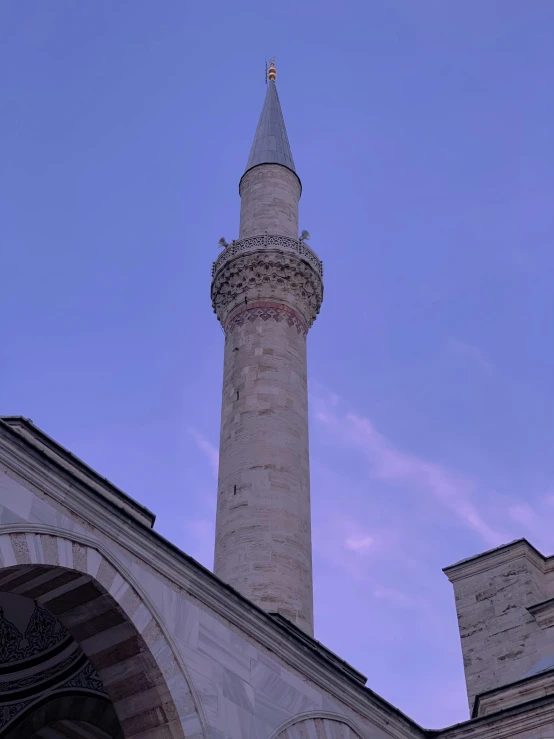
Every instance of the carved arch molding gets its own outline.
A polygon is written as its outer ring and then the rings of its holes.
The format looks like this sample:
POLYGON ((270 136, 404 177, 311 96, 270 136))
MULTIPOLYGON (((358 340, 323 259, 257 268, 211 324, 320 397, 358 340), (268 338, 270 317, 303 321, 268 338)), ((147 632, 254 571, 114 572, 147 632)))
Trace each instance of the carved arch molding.
MULTIPOLYGON (((150 732, 177 739, 205 735, 195 699, 180 663, 152 608, 135 583, 99 548, 83 541, 49 533, 19 531, 6 533, 0 530, 0 593, 17 595, 35 602, 43 619, 50 614, 73 639, 83 657, 94 670, 93 680, 81 680, 71 688, 90 702, 93 697, 99 706, 104 702, 102 713, 107 715, 105 702, 109 701, 119 724, 121 739, 131 739, 150 732)), ((46 698, 45 692, 13 701, 8 711, 0 705, 0 735, 18 735, 46 698)), ((25 666, 27 638, 21 641, 9 623, 3 623, 5 637, 13 639, 13 667, 25 666)), ((57 699, 56 689, 56 685, 50 697, 57 699)))
POLYGON ((310 714, 295 719, 282 726, 272 735, 271 739, 363 739, 363 736, 357 727, 348 719, 334 714, 310 714))

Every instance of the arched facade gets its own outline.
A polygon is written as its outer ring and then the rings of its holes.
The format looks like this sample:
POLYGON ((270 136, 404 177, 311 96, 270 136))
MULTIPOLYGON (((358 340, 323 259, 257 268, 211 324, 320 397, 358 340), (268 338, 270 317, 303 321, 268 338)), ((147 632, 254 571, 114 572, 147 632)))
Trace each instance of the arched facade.
POLYGON ((326 712, 315 712, 295 717, 278 728, 269 739, 364 739, 360 730, 347 718, 337 714, 326 712))
MULTIPOLYGON (((196 704, 183 671, 151 607, 140 593, 138 587, 98 545, 85 542, 81 537, 43 532, 18 530, 0 533, 0 595, 9 593, 35 603, 43 621, 51 615, 72 638, 87 672, 92 674, 93 682, 74 677, 72 685, 53 685, 51 698, 57 697, 54 711, 44 691, 12 704, 0 733, 9 732, 17 739, 32 728, 38 738, 46 721, 61 728, 74 715, 63 701, 63 692, 75 701, 86 700, 89 713, 82 711, 81 716, 93 716, 88 728, 93 737, 124 739, 161 736, 176 739, 204 736, 198 715, 196 704), (48 712, 40 708, 48 703, 48 712), (111 715, 108 705, 114 706, 111 715), (98 709, 96 718, 94 700, 98 709)), ((7 620, 3 629, 11 631, 15 659, 25 653, 17 645, 17 635, 7 620)), ((20 640, 25 650, 28 639, 20 640)))

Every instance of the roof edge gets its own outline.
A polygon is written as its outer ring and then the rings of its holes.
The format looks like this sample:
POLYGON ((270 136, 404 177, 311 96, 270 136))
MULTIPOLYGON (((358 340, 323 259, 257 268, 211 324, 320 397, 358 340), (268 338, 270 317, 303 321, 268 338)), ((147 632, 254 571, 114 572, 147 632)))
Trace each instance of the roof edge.
MULTIPOLYGON (((524 685, 539 681, 545 678, 550 678, 554 676, 554 667, 550 667, 532 675, 528 675, 506 684, 483 692, 476 695, 474 705, 472 710, 471 719, 481 718, 479 715, 479 710, 481 705, 487 698, 504 693, 524 685)), ((520 703, 516 703, 512 705, 524 705, 527 701, 524 700, 520 703)), ((542 696, 543 697, 553 697, 552 695, 542 696)), ((493 713, 485 715, 495 715, 493 713)))
MULTIPOLYGON (((405 730, 396 732, 397 739, 413 739, 413 730, 419 731, 423 739, 425 730, 395 706, 363 684, 364 677, 348 664, 319 642, 293 626, 285 619, 277 618, 250 601, 204 566, 159 533, 143 523, 136 517, 129 516, 126 547, 130 554, 140 549, 140 559, 156 562, 155 569, 220 616, 260 643, 267 650, 276 652, 283 661, 320 686, 323 678, 332 696, 340 693, 347 705, 354 703, 364 715, 378 715, 383 724, 389 724, 393 716, 405 730)), ((14 473, 21 475, 26 464, 26 456, 31 454, 39 465, 63 472, 59 485, 44 481, 44 490, 55 497, 75 486, 80 489, 85 486, 81 479, 71 480, 71 472, 0 419, 0 431, 9 432, 18 449, 14 473), (44 466, 39 457, 45 458, 44 466)), ((96 530, 114 539, 114 532, 119 530, 117 521, 106 505, 95 522, 96 530)), ((11 531, 19 530, 26 531, 30 524, 22 522, 2 527, 11 531)), ((54 527, 39 524, 38 528, 50 532, 54 527)), ((15 453, 6 443, 7 458, 15 453)), ((43 483, 33 482, 40 488, 43 483)))
POLYGON ((64 468, 68 472, 81 476, 82 481, 89 484, 97 495, 101 496, 107 501, 115 505, 120 502, 121 508, 150 528, 153 528, 156 518, 155 514, 128 495, 85 463, 75 455, 57 442, 38 427, 28 418, 21 416, 0 416, 0 423, 19 438, 24 440, 36 449, 44 454, 53 462, 64 468))
POLYGON ((501 560, 518 548, 523 552, 539 561, 543 566, 549 560, 554 558, 545 556, 525 538, 520 538, 507 543, 478 554, 463 559, 449 566, 443 568, 443 571, 452 582, 462 577, 467 568, 480 570, 489 568, 492 564, 493 560, 497 559, 501 560))

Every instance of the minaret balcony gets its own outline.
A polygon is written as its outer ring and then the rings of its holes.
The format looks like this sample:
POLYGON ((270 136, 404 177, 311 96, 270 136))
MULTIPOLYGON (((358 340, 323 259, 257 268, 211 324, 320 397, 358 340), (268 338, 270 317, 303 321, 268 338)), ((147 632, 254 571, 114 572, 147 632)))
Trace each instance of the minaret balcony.
POLYGON ((257 251, 265 249, 281 249, 287 251, 293 251, 303 259, 308 262, 321 278, 323 277, 323 264, 314 251, 309 248, 302 239, 278 235, 263 234, 265 235, 255 236, 233 241, 229 246, 227 246, 212 265, 212 277, 214 277, 219 270, 231 260, 238 256, 250 251, 257 251))

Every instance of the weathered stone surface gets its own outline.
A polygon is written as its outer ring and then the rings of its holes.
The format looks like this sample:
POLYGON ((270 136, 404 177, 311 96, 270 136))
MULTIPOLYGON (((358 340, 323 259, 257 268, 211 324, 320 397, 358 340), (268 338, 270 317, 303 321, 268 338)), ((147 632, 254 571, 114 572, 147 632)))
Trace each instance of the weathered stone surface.
POLYGON ((221 426, 215 557, 214 573, 267 611, 278 611, 309 633, 313 632, 308 425, 308 412, 305 335, 285 320, 268 319, 251 321, 247 319, 226 336, 221 426))
POLYGON ((220 445, 214 573, 267 612, 278 612, 307 633, 313 634, 313 612, 306 347, 306 334, 318 314, 323 298, 322 268, 317 256, 298 240, 298 201, 301 189, 297 176, 284 166, 263 163, 246 172, 241 181, 241 242, 233 244, 229 259, 223 254, 214 265, 211 292, 213 307, 226 333, 220 445))
POLYGON ((477 695, 517 681, 544 656, 554 652, 554 629, 543 629, 528 609, 552 596, 547 574, 553 565, 542 557, 523 539, 510 545, 445 569, 454 587, 469 705, 471 711, 477 695))
POLYGON ((240 311, 252 308, 252 304, 256 302, 272 303, 275 307, 284 306, 300 317, 305 333, 312 324, 319 312, 323 298, 323 285, 321 275, 301 256, 274 246, 240 254, 227 263, 215 274, 211 288, 212 305, 223 327, 227 328, 229 321, 240 311))
POLYGON ((285 167, 277 164, 265 164, 253 168, 246 172, 241 181, 240 188, 241 201, 240 222, 240 238, 261 234, 266 231, 286 236, 298 237, 298 201, 300 197, 300 183, 296 174, 285 167))
MULTIPOLYGON (((518 689, 510 689, 510 712, 488 714, 493 701, 485 701, 485 717, 441 731, 426 732, 405 717, 339 669, 331 668, 318 651, 319 646, 307 638, 312 648, 283 635, 277 622, 228 592, 220 582, 190 560, 172 550, 151 529, 136 524, 130 516, 122 531, 122 521, 104 508, 94 508, 92 499, 76 480, 70 483, 46 462, 42 475, 30 455, 23 463, 20 453, 8 473, 0 471, 0 521, 11 521, 16 510, 20 512, 17 523, 0 524, 0 584, 5 592, 10 582, 31 591, 47 580, 43 574, 29 570, 36 564, 65 568, 74 574, 74 579, 60 586, 55 576, 50 578, 61 601, 61 587, 75 603, 58 609, 68 629, 92 645, 86 621, 100 632, 114 620, 103 617, 112 602, 102 589, 80 606, 78 589, 71 586, 87 575, 100 587, 95 574, 109 570, 101 564, 107 558, 127 587, 113 589, 119 608, 135 625, 142 636, 111 647, 113 658, 107 660, 105 651, 92 655, 114 704, 144 691, 152 698, 154 685, 162 684, 160 716, 167 722, 163 727, 151 724, 148 704, 129 699, 121 713, 145 709, 127 720, 126 728, 153 739, 169 735, 211 739, 275 739, 280 736, 337 739, 342 736, 374 739, 544 739, 554 736, 554 702, 541 677, 533 681, 534 691, 520 689, 521 700, 532 699, 536 703, 516 704, 518 689), (18 565, 15 552, 24 533, 31 563, 18 565), (82 566, 81 547, 86 549, 87 574, 76 568, 82 566), (13 567, 24 568, 24 575, 15 576, 13 567), (32 492, 25 481, 31 475, 34 481, 32 492), (145 610, 150 618, 137 618, 145 610), (535 695, 543 695, 537 707, 535 695), (50 522, 55 520, 55 534, 50 522)), ((6 471, 9 455, 0 421, 0 463, 6 471)), ((106 631, 107 642, 115 632, 110 627, 106 631)), ((94 648, 102 648, 101 639, 96 639, 94 648)), ((54 603, 47 593, 46 605, 54 603)))

